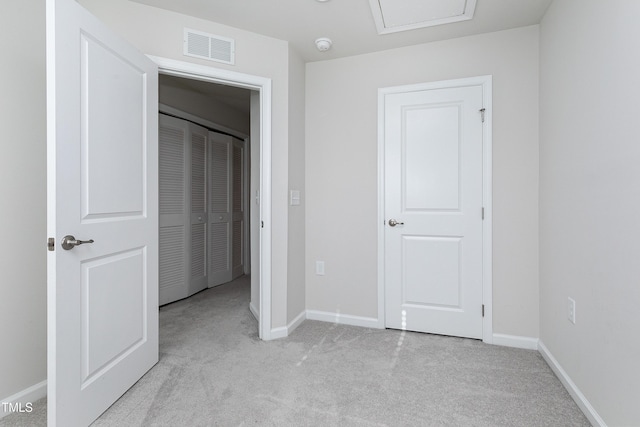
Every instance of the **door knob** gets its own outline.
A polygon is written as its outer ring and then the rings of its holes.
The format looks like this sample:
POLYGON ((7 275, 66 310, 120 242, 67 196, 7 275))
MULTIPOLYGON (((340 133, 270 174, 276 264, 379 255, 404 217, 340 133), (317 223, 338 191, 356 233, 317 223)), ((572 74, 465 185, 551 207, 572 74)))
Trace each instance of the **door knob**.
POLYGON ((391 227, 395 227, 397 225, 404 225, 404 222, 399 222, 394 219, 390 219, 388 222, 388 223, 391 227))
POLYGON ((94 243, 94 240, 92 239, 84 241, 82 240, 76 240, 74 236, 70 235, 64 236, 61 242, 61 245, 64 250, 70 250, 77 246, 84 244, 94 243))

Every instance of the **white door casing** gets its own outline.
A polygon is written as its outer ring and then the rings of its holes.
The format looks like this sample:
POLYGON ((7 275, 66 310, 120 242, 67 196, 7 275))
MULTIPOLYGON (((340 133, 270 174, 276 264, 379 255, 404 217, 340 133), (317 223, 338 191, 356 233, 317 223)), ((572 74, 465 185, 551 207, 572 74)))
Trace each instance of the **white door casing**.
POLYGON ((50 426, 85 426, 92 422, 158 361, 158 298, 157 65, 114 34, 73 0, 47 0, 47 38, 48 210, 47 215, 48 235, 54 239, 53 251, 48 251, 48 421, 50 426), (81 240, 94 240, 66 251, 60 246, 64 235, 72 235, 81 240))
POLYGON ((379 222, 379 320, 382 327, 386 327, 491 340, 490 267, 490 76, 427 84, 381 89, 379 100, 379 222), (388 220, 395 220, 401 224, 391 227, 388 220))
POLYGON ((166 58, 149 56, 157 64, 161 73, 180 77, 189 78, 250 89, 259 92, 259 119, 260 125, 259 134, 254 137, 259 143, 259 167, 260 171, 259 194, 259 204, 260 224, 251 224, 251 233, 258 233, 259 247, 259 259, 250 261, 259 265, 259 273, 250 280, 258 280, 260 292, 258 312, 259 324, 259 335, 262 340, 272 340, 271 315, 271 261, 272 257, 271 250, 272 234, 271 230, 272 206, 271 172, 272 114, 272 81, 268 78, 240 73, 166 58))

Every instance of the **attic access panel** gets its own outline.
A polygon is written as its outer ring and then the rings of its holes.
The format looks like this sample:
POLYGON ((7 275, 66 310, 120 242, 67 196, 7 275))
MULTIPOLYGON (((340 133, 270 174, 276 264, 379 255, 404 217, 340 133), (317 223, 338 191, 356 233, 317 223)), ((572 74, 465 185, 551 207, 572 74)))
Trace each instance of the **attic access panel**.
POLYGON ((472 19, 475 10, 476 0, 370 0, 370 4, 379 35, 422 28, 468 20, 472 19))

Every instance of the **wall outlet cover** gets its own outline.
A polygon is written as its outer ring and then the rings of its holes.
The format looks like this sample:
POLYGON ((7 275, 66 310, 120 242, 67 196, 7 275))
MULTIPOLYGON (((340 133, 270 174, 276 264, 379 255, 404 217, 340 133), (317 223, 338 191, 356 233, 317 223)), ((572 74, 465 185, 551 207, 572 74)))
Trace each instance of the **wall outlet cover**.
POLYGON ((316 261, 316 275, 325 275, 325 265, 324 261, 316 261))

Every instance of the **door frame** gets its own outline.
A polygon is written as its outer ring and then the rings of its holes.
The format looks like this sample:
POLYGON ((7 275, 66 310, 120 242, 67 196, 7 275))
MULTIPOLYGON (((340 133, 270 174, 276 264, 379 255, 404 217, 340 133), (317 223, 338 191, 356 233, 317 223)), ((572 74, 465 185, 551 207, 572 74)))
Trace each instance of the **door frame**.
POLYGON ((484 306, 483 327, 483 342, 493 344, 492 311, 492 75, 483 76, 381 88, 378 89, 378 228, 378 317, 377 324, 380 329, 385 328, 385 205, 385 172, 384 168, 385 160, 385 142, 384 138, 385 122, 385 97, 389 95, 410 92, 461 87, 478 86, 482 87, 483 93, 484 120, 483 133, 483 192, 482 199, 484 210, 484 220, 482 226, 482 264, 483 268, 482 279, 482 302, 484 306))
POLYGON ((202 65, 155 56, 146 55, 157 64, 159 73, 174 76, 255 90, 260 93, 260 215, 262 225, 260 229, 259 260, 259 286, 260 290, 258 323, 259 337, 263 340, 272 340, 271 321, 271 209, 272 201, 271 166, 271 155, 272 133, 271 125, 272 109, 272 79, 202 65))

